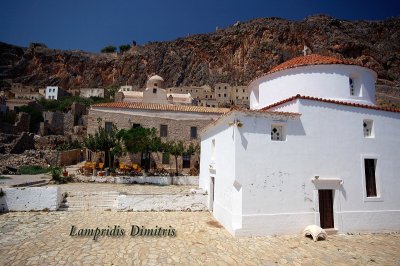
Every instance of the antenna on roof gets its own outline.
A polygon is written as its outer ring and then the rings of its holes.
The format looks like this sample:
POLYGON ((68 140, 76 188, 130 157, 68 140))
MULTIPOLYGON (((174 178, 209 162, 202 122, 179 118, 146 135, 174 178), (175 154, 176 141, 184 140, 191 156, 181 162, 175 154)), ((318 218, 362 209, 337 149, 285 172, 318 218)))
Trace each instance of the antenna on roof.
POLYGON ((304 56, 305 56, 312 53, 311 49, 306 45, 304 45, 304 47, 302 51, 304 56))

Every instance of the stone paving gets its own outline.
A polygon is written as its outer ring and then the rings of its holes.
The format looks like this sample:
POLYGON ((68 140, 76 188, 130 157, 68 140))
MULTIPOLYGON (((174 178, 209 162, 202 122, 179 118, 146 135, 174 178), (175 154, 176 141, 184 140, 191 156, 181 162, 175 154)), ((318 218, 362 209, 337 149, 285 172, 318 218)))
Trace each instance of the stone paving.
POLYGON ((166 265, 273 265, 277 264, 300 265, 400 265, 400 233, 384 234, 338 235, 329 236, 327 241, 314 242, 310 239, 300 236, 279 236, 244 238, 234 238, 212 218, 211 214, 207 212, 188 213, 182 212, 89 212, 44 212, 8 213, 0 215, 0 265, 166 265), (105 228, 119 226, 127 231, 125 235, 116 237, 100 236, 96 241, 89 237, 69 236, 72 224, 78 229, 105 228), (145 226, 147 229, 159 227, 176 229, 176 237, 164 236, 130 236, 131 225, 145 226))
POLYGON ((158 185, 151 185, 129 184, 114 184, 106 183, 108 184, 96 183, 67 183, 59 186, 62 192, 74 191, 87 192, 105 192, 116 191, 127 195, 142 194, 148 195, 151 194, 173 194, 190 193, 190 189, 198 187, 196 186, 184 186, 170 185, 166 186, 158 185))

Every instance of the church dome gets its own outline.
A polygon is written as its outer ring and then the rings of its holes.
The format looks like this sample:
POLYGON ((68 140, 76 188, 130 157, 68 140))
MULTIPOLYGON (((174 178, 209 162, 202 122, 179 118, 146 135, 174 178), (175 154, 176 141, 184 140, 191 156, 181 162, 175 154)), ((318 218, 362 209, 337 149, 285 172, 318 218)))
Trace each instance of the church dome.
POLYGON ((310 54, 312 55, 299 56, 291 59, 283 63, 272 68, 268 73, 268 74, 288 69, 293 68, 304 66, 317 65, 328 65, 335 64, 352 65, 356 65, 356 63, 350 60, 337 58, 328 56, 324 56, 316 54, 310 54))
POLYGON ((164 80, 161 76, 157 75, 153 75, 148 79, 146 88, 163 88, 164 86, 164 80))
POLYGON ((147 80, 151 81, 149 80, 154 81, 164 81, 164 80, 161 76, 157 75, 154 75, 152 76, 147 80))
POLYGON ((258 77, 250 82, 248 88, 250 95, 250 109, 259 109, 281 101, 299 94, 314 97, 362 104, 375 105, 375 84, 377 75, 374 71, 359 65, 355 61, 327 56, 312 54, 303 56, 296 57, 274 67, 269 72, 258 77))

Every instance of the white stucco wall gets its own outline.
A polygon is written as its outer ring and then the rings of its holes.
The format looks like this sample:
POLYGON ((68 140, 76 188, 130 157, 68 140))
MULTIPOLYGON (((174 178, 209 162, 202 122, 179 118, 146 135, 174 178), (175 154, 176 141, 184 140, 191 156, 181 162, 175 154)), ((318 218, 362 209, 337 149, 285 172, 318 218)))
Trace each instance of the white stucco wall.
POLYGON ((5 195, 0 198, 0 207, 1 211, 41 211, 47 209, 53 211, 57 210, 61 203, 63 199, 63 197, 58 187, 22 187, 20 188, 4 188, 3 191, 5 195))
POLYGON ((201 159, 199 187, 209 192, 208 206, 213 209, 214 215, 225 227, 228 231, 233 232, 238 222, 236 217, 241 215, 241 201, 240 197, 241 191, 237 191, 233 186, 235 173, 235 149, 234 142, 236 131, 235 126, 228 126, 228 123, 233 122, 234 116, 230 115, 220 120, 219 124, 201 136, 201 159), (210 191, 210 182, 212 176, 215 180, 214 192, 210 191), (212 144, 213 138, 215 141, 215 152, 213 157, 212 144), (210 195, 214 194, 214 201, 211 203, 210 195), (210 171, 210 165, 212 165, 212 169, 210 171))
POLYGON ((168 104, 167 95, 167 94, 166 90, 159 87, 147 87, 143 93, 143 102, 148 103, 168 104), (155 93, 152 91, 155 90, 155 93))
POLYGON ((58 98, 59 89, 58 86, 47 86, 45 92, 45 98, 48 99, 52 99, 57 100, 58 98))
POLYGON ((305 66, 284 70, 267 75, 254 81, 249 85, 250 101, 250 109, 260 109, 264 107, 283 100, 298 94, 302 95, 335 100, 342 100, 365 104, 375 104, 375 89, 376 73, 369 69, 363 67, 350 65, 316 65, 312 66, 305 66), (357 96, 350 96, 349 77, 352 77, 357 96))
POLYGON ((386 231, 400 231, 400 197, 399 190, 400 156, 400 114, 306 100, 299 100, 286 108, 297 108, 301 114, 300 118, 292 120, 276 119, 240 114, 237 118, 243 123, 243 127, 235 129, 235 151, 231 150, 232 143, 225 132, 233 132, 232 128, 223 123, 218 124, 205 133, 202 139, 202 150, 200 183, 203 188, 207 188, 205 171, 208 163, 206 153, 211 153, 207 148, 212 137, 218 141, 216 163, 217 167, 215 201, 231 208, 214 208, 214 216, 234 235, 298 234, 309 224, 320 224, 319 216, 318 189, 334 189, 334 223, 339 232, 386 231), (374 158, 378 159, 377 170, 378 198, 366 198, 363 158, 374 158), (284 125, 286 135, 286 141, 271 141, 270 133, 272 124, 284 125), (375 138, 365 138, 363 134, 363 119, 370 119, 374 121, 374 130, 375 138), (343 185, 316 185, 310 179, 317 175, 321 180, 332 178, 343 180, 343 185), (231 154, 235 155, 234 161, 226 160, 225 156, 231 159, 231 154), (233 210, 233 206, 240 206, 241 211, 233 210))

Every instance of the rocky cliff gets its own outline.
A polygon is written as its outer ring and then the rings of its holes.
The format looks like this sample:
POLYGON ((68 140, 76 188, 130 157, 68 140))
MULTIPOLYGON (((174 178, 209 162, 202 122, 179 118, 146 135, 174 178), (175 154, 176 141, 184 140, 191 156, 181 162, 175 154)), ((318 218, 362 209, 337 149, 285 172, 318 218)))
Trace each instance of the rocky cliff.
POLYGON ((265 18, 239 23, 214 33, 194 35, 168 42, 155 42, 133 47, 125 54, 96 54, 79 51, 67 51, 51 49, 38 44, 25 48, 0 43, 0 79, 9 78, 27 85, 57 85, 67 88, 72 88, 132 84, 140 87, 144 85, 149 74, 156 73, 164 77, 168 86, 213 84, 217 82, 228 82, 232 84, 245 85, 254 77, 267 71, 274 66, 301 53, 304 43, 315 53, 355 59, 363 65, 378 72, 378 94, 387 100, 397 101, 400 94, 400 18, 393 18, 382 21, 348 21, 321 15, 309 17, 301 21, 292 21, 276 18, 265 18))

